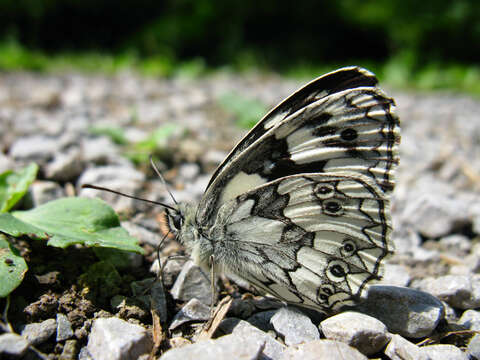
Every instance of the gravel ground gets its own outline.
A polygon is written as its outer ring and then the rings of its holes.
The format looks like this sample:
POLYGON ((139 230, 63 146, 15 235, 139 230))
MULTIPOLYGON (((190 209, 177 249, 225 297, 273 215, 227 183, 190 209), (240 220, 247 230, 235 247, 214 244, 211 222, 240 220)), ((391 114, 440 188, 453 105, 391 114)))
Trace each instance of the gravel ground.
MULTIPOLYGON (((10 168, 18 169, 34 160, 40 167, 40 174, 23 203, 24 207, 39 205, 59 197, 76 195, 103 197, 121 216, 123 226, 140 241, 146 255, 131 255, 128 267, 119 270, 122 282, 112 294, 98 284, 98 289, 83 289, 79 277, 98 261, 91 249, 73 247, 63 250, 23 239, 16 242, 28 261, 29 270, 23 283, 11 296, 9 320, 17 334, 0 334, 0 357, 66 359, 146 359, 154 351, 158 352, 151 358, 180 359, 310 359, 327 358, 358 359, 480 359, 480 311, 480 215, 480 102, 466 96, 449 93, 427 94, 386 90, 396 100, 402 127, 401 157, 393 203, 394 236, 397 252, 388 262, 384 280, 371 288, 366 300, 356 308, 326 319, 314 312, 288 307, 252 293, 246 284, 219 281, 220 298, 230 295, 234 299, 228 311, 212 339, 200 341, 202 325, 210 316, 210 280, 197 267, 183 259, 169 261, 165 269, 163 285, 151 282, 157 269, 155 249, 161 237, 158 207, 109 194, 80 188, 86 182, 154 200, 169 202, 165 189, 144 159, 137 167, 129 159, 140 151, 133 144, 144 140, 160 127, 169 129, 169 135, 156 151, 159 165, 179 201, 194 201, 199 199, 214 169, 245 131, 237 126, 235 117, 219 104, 225 93, 257 99, 271 107, 302 84, 275 76, 218 74, 199 79, 148 79, 129 74, 108 77, 73 74, 47 75, 12 73, 0 75, 0 173, 10 168), (123 130, 124 144, 119 146, 109 136, 94 134, 91 127, 118 128, 123 130), (145 295, 143 289, 148 289, 151 298, 145 295)), ((170 240, 162 250, 162 258, 183 250, 170 240)))

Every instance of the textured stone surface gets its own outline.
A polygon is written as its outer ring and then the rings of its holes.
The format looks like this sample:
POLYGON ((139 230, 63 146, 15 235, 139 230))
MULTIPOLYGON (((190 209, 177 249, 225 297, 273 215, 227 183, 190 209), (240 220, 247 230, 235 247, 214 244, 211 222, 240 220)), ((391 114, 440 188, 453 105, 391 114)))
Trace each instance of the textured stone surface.
POLYGON ((126 322, 117 318, 101 318, 94 321, 91 333, 89 337, 87 348, 89 353, 94 359, 115 360, 133 360, 144 354, 148 354, 152 348, 152 340, 144 327, 126 322))
POLYGON ((431 334, 441 319, 444 319, 444 308, 442 303, 435 297, 427 293, 409 288, 389 286, 376 285, 370 287, 366 301, 358 306, 358 310, 364 313, 372 316, 378 319, 385 324, 390 332, 399 334, 405 337, 419 338, 431 334))
POLYGON ((331 317, 321 322, 320 327, 323 333, 327 339, 340 341, 348 344, 367 356, 376 353, 383 348, 390 338, 390 336, 387 331, 387 327, 380 321, 370 316, 361 313, 353 312, 345 312, 331 317))

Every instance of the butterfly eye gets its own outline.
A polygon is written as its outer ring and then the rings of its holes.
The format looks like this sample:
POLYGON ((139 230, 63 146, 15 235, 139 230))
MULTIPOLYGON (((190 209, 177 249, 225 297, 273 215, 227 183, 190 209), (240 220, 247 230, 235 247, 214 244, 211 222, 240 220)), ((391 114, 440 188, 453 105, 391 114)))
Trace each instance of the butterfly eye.
POLYGON ((172 217, 172 221, 175 228, 175 229, 180 230, 183 224, 183 216, 182 218, 181 214, 177 214, 172 217))

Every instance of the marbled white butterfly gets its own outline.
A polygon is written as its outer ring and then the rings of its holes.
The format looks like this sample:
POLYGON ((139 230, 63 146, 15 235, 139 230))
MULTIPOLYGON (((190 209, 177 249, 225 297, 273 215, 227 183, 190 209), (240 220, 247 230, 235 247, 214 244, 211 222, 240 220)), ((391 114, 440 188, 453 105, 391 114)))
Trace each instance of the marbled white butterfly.
POLYGON ((377 79, 372 73, 357 67, 346 67, 319 77, 298 90, 272 110, 241 140, 215 172, 198 206, 181 205, 167 210, 169 226, 189 252, 196 263, 206 269, 213 265, 215 270, 244 279, 261 292, 270 294, 283 301, 329 313, 337 311, 341 306, 353 304, 365 291, 370 281, 381 278, 382 261, 393 252, 389 197, 394 187, 393 171, 398 163, 399 121, 395 113, 395 102, 376 87, 377 79))

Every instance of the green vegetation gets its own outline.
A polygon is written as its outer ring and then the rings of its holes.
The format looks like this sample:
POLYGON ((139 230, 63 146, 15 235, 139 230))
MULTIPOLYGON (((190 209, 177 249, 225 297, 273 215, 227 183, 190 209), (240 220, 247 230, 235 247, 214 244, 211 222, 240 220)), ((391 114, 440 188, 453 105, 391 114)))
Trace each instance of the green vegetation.
POLYGON ((383 82, 396 86, 424 89, 452 89, 479 94, 480 24, 477 19, 480 12, 480 2, 476 0, 429 0, 420 2, 413 0, 347 0, 335 2, 329 1, 307 0, 297 3, 266 1, 236 0, 227 2, 220 0, 167 0, 160 2, 152 0, 99 1, 53 0, 44 1, 6 0, 0 3, 0 70, 66 71, 70 69, 108 73, 131 69, 148 76, 165 76, 178 75, 194 77, 211 70, 227 67, 236 71, 254 68, 286 74, 302 74, 309 78, 340 66, 354 64, 366 67, 376 72, 383 82))
MULTIPOLYGON (((130 251, 142 253, 142 249, 137 244, 137 240, 131 237, 120 225, 119 219, 113 210, 101 200, 84 198, 65 198, 52 201, 30 210, 6 212, 20 200, 34 180, 38 169, 37 165, 33 164, 18 172, 8 171, 0 174, 0 244, 0 297, 5 297, 19 285, 28 269, 25 261, 9 240, 8 234, 12 237, 26 237, 33 240, 44 241, 46 245, 63 248, 76 244, 80 244, 89 247, 98 247, 109 248, 115 251, 130 251)), ((105 251, 98 254, 103 259, 108 257, 105 251)))

